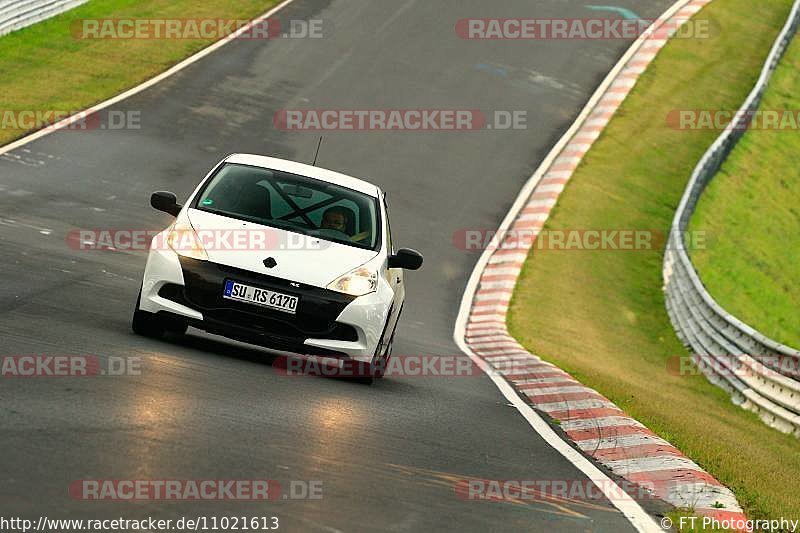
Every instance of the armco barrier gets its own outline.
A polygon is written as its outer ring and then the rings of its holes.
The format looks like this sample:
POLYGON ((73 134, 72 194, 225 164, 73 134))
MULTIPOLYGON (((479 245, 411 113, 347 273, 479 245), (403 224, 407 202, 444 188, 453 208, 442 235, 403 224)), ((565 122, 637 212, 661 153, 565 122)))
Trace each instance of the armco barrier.
POLYGON ((0 0, 0 36, 14 31, 51 17, 84 3, 88 0, 0 0))
POLYGON ((710 381, 728 390, 736 403, 759 414, 766 423, 784 432, 800 435, 800 352, 766 337, 722 309, 705 289, 687 253, 683 237, 703 191, 744 133, 748 114, 758 108, 773 72, 800 25, 800 0, 797 0, 785 25, 772 48, 756 85, 731 123, 704 155, 694 170, 674 218, 666 251, 663 270, 667 311, 681 340, 691 348, 698 365, 710 381))

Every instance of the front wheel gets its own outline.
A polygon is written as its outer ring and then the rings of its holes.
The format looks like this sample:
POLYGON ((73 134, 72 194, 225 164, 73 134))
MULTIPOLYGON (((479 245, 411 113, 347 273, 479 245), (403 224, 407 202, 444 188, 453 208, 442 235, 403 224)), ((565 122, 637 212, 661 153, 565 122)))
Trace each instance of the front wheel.
POLYGON ((390 338, 382 355, 377 362, 371 365, 371 376, 375 379, 382 379, 385 375, 386 370, 388 367, 392 352, 396 328, 395 324, 395 329, 393 330, 390 338))
POLYGON ((188 328, 187 322, 177 317, 173 318, 162 317, 139 309, 139 303, 141 299, 141 290, 137 298, 132 321, 132 328, 133 332, 139 335, 152 338, 161 338, 168 332, 180 335, 185 334, 188 328))
POLYGON ((158 317, 154 314, 138 309, 138 303, 137 307, 134 311, 132 322, 132 331, 138 335, 153 338, 161 338, 165 334, 166 330, 162 324, 158 321, 158 317))

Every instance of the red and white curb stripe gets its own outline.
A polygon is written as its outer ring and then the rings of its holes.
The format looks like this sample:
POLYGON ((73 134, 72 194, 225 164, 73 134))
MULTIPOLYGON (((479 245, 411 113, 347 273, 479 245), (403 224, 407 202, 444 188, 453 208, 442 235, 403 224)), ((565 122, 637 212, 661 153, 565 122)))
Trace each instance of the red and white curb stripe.
MULTIPOLYGON (((466 292, 456 331, 456 340, 472 356, 477 356, 488 365, 487 371, 502 375, 532 406, 557 420, 569 439, 581 450, 624 479, 651 488, 654 496, 680 508, 691 508, 698 514, 723 519, 744 520, 745 516, 731 491, 665 440, 659 437, 598 392, 581 384, 567 373, 529 353, 506 331, 506 315, 516 281, 529 251, 516 242, 505 250, 502 243, 485 252, 478 264, 466 292)), ((538 234, 576 168, 632 89, 638 79, 668 39, 650 37, 636 42, 606 80, 571 129, 531 179, 501 227, 500 236, 506 229, 511 236, 521 231, 538 234)), ((667 24, 676 29, 712 0, 685 0, 675 5, 657 24, 667 24)))

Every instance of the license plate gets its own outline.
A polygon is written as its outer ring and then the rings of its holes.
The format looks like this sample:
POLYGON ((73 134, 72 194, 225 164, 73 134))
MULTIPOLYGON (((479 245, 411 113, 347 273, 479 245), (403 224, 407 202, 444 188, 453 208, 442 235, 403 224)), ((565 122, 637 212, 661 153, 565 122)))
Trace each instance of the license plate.
POLYGON ((296 313, 299 298, 274 291, 255 287, 236 282, 231 280, 227 280, 224 288, 223 297, 227 299, 241 301, 284 312, 294 314, 296 313))

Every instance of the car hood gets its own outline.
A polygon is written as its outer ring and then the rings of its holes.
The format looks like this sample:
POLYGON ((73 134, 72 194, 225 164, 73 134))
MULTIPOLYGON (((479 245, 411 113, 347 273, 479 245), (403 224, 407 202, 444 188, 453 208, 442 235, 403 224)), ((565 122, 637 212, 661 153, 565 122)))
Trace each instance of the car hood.
POLYGON ((190 208, 186 211, 187 217, 204 245, 209 261, 220 264, 323 288, 340 276, 364 264, 377 256, 378 252, 332 242, 317 238, 190 208), (269 269, 264 263, 268 258, 274 258, 276 265, 269 269))

